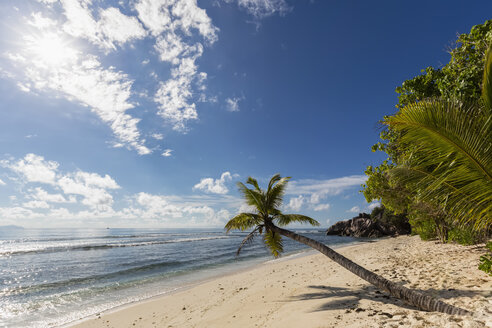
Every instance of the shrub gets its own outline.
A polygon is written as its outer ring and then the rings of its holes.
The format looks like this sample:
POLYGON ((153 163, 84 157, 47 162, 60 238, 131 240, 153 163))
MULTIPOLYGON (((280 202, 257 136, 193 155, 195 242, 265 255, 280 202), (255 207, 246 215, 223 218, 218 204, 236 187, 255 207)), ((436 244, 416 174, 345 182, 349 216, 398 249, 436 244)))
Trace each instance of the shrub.
POLYGON ((492 242, 488 242, 486 246, 488 250, 488 254, 482 255, 480 258, 480 263, 478 268, 483 271, 492 276, 492 242))

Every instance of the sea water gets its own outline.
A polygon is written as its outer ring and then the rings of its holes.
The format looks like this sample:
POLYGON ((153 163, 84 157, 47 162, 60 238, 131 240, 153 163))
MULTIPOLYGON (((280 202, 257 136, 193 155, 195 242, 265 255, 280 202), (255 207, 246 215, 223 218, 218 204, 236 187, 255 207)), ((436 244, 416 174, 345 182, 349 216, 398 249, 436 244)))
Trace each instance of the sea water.
MULTIPOLYGON (((236 232, 227 234, 222 230, 160 229, 0 229, 0 327, 56 327, 119 306, 170 292, 205 279, 239 270, 272 259, 259 237, 251 244, 244 247, 238 258, 235 251, 247 233, 236 232)), ((304 230, 299 232, 306 236, 335 247, 357 242, 351 237, 326 236, 322 230, 304 230)), ((306 246, 284 238, 285 255, 308 251, 306 246)))

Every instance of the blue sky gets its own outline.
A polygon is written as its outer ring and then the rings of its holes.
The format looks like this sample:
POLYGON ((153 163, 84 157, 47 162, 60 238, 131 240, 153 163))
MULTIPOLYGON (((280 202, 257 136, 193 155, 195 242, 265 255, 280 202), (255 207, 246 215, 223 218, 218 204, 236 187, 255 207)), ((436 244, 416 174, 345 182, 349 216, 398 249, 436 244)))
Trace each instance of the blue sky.
POLYGON ((378 141, 378 119, 394 112, 397 99, 394 89, 403 81, 416 75, 427 66, 439 66, 450 61, 447 51, 458 35, 490 18, 492 2, 476 0, 473 5, 460 1, 320 1, 254 0, 140 0, 118 1, 84 0, 4 0, 0 4, 0 93, 0 224, 14 224, 29 227, 222 227, 228 218, 245 209, 234 184, 252 175, 264 184, 276 172, 292 177, 282 210, 310 215, 324 226, 371 209, 376 203, 367 204, 359 192, 365 166, 377 164, 385 157, 371 152, 370 146, 378 141))

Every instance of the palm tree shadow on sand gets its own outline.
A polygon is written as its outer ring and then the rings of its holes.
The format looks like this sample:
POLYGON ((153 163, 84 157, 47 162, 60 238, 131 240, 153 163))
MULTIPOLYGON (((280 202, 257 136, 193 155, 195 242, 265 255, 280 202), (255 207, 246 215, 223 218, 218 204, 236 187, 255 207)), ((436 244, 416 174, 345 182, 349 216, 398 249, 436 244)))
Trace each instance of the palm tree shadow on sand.
MULTIPOLYGON (((380 291, 375 287, 371 285, 366 285, 358 288, 348 287, 336 287, 320 285, 311 285, 307 287, 316 291, 298 295, 292 297, 291 301, 320 300, 326 299, 328 301, 310 312, 315 312, 333 310, 354 310, 360 312, 368 310, 359 306, 362 300, 394 305, 400 308, 404 308, 410 310, 420 310, 416 307, 408 304, 400 300, 390 296, 380 291)), ((473 298, 474 296, 483 295, 480 291, 449 289, 434 289, 413 289, 429 295, 435 295, 442 299, 449 299, 457 297, 466 297, 473 298)))

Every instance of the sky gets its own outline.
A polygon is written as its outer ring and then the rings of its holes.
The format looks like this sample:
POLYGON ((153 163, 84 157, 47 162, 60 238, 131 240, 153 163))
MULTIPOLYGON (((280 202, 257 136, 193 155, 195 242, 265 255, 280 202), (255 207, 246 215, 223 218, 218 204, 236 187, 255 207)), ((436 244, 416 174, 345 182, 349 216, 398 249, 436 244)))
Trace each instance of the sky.
POLYGON ((0 226, 13 224, 25 227, 61 227, 220 228, 235 214, 248 210, 237 191, 236 183, 252 175, 264 186, 275 173, 291 177, 282 208, 285 213, 301 213, 317 219, 323 227, 373 209, 378 201, 367 203, 359 191, 365 180, 364 170, 369 165, 377 165, 385 158, 384 154, 371 152, 371 146, 378 141, 381 128, 378 122, 383 116, 395 113, 396 87, 428 66, 440 67, 449 61, 449 51, 458 35, 491 18, 492 1, 434 1, 219 0, 1 0, 0 5, 0 168, 0 226))

